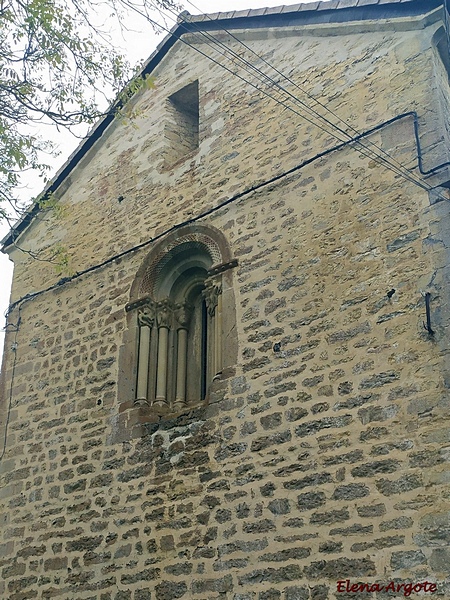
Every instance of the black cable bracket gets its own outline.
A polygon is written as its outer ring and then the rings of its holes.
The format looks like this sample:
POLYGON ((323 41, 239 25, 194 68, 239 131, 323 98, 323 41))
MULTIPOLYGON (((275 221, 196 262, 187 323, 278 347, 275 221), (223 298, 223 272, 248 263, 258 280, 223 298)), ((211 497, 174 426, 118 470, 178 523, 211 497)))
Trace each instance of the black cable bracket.
POLYGON ((436 332, 432 329, 431 324, 430 302, 431 293, 430 292, 426 292, 424 296, 425 297, 426 317, 426 325, 423 321, 423 327, 432 337, 435 333, 436 332))

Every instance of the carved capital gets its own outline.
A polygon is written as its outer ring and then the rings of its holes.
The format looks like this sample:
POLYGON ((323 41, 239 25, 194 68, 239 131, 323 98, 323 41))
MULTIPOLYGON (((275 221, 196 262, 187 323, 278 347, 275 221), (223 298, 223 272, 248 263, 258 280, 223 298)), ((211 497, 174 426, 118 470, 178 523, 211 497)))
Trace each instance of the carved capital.
POLYGON ((134 400, 134 406, 137 407, 142 407, 146 408, 150 406, 150 405, 147 399, 145 398, 138 398, 134 400))
POLYGON ((172 323, 173 315, 173 309, 172 304, 168 298, 167 298, 157 303, 157 319, 158 327, 164 327, 170 329, 172 323))
POLYGON ((210 316, 213 316, 215 312, 215 309, 218 303, 218 298, 222 291, 222 282, 220 278, 210 279, 205 280, 205 287, 202 293, 210 316))
POLYGON ((139 299, 133 302, 127 304, 125 307, 126 312, 129 312, 138 308, 140 308, 146 305, 154 305, 154 304, 153 300, 148 296, 139 299))
POLYGON ((156 312, 155 311, 155 306, 152 301, 148 300, 146 305, 138 310, 138 322, 139 326, 147 326, 151 329, 154 324, 156 312))
POLYGON ((178 328, 187 329, 192 315, 193 310, 193 306, 186 302, 176 304, 174 312, 177 322, 178 328))

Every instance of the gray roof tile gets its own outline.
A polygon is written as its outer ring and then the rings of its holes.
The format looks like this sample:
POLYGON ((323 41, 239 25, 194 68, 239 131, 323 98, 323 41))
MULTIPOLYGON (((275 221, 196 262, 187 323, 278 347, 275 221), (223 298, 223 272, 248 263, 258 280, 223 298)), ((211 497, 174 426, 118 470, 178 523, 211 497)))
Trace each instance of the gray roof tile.
POLYGON ((322 1, 319 3, 318 10, 327 10, 334 9, 338 8, 339 2, 339 0, 329 0, 327 1, 322 1))
POLYGON ((251 10, 250 9, 246 9, 244 10, 236 11, 234 17, 237 18, 248 17, 251 12, 251 10))
MULTIPOLYGON (((214 13, 212 13, 208 15, 207 16, 210 20, 217 20, 221 18, 222 13, 218 12, 214 13)), ((206 15, 197 15, 199 16, 203 16, 205 17, 206 15)), ((237 12, 236 15, 238 14, 237 12)))
MULTIPOLYGON (((145 63, 144 68, 151 72, 172 47, 175 42, 183 32, 178 29, 183 20, 194 23, 200 23, 210 21, 228 19, 236 19, 248 17, 257 17, 270 14, 292 14, 301 12, 330 11, 327 15, 321 15, 321 22, 333 21, 333 11, 336 9, 384 5, 390 4, 395 5, 403 4, 405 8, 408 3, 412 4, 415 0, 323 0, 307 3, 299 3, 292 5, 284 5, 273 8, 262 8, 250 10, 219 12, 211 14, 191 15, 184 10, 179 23, 173 26, 169 34, 158 45, 156 49, 145 63)), ((108 126, 115 118, 113 110, 94 126, 88 136, 72 154, 55 176, 44 189, 43 194, 54 191, 75 167, 97 139, 101 137, 108 126)), ((6 247, 14 242, 15 237, 23 231, 38 210, 37 205, 33 205, 22 219, 18 221, 11 231, 0 243, 6 247)), ((430 0, 434 7, 438 4, 437 0, 430 0)), ((299 14, 299 21, 303 18, 299 14)), ((350 16, 354 11, 349 11, 350 16)), ((200 30, 205 26, 199 26, 200 30)), ((382 9, 378 12, 383 13, 382 9)))
POLYGON ((298 11, 306 11, 317 10, 318 7, 320 3, 318 0, 317 2, 307 3, 309 4, 303 3, 295 6, 299 6, 298 11))
POLYGON ((310 3, 303 2, 291 5, 282 5, 275 7, 270 7, 246 10, 221 12, 213 13, 209 15, 191 15, 185 19, 194 22, 202 22, 206 20, 216 20, 263 16, 264 15, 285 14, 299 12, 324 11, 370 6, 407 3, 417 1, 415 0, 318 0, 310 3))
POLYGON ((268 7, 266 13, 267 14, 280 14, 283 10, 286 7, 284 6, 280 6, 276 7, 268 7))
POLYGON ((319 6, 320 2, 311 2, 308 4, 304 4, 306 3, 300 4, 300 6, 299 11, 304 10, 317 10, 317 9, 319 6))
POLYGON ((254 9, 251 10, 250 15, 251 16, 261 16, 265 14, 266 14, 267 9, 265 6, 264 8, 254 9))
POLYGON ((339 8, 347 8, 356 7, 357 5, 358 0, 340 0, 339 3, 339 8))
POLYGON ((290 12, 297 12, 303 4, 296 4, 292 5, 285 5, 282 7, 282 11, 283 13, 290 12))

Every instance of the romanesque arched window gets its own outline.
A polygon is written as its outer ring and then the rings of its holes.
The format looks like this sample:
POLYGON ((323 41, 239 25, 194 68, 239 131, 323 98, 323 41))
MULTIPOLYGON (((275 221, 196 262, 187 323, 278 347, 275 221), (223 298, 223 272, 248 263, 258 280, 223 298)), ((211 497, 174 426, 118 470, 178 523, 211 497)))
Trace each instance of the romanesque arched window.
POLYGON ((215 378, 219 378, 226 363, 230 361, 223 351, 230 324, 234 319, 234 305, 230 311, 232 289, 225 273, 234 265, 222 235, 214 229, 203 226, 190 226, 179 230, 157 244, 147 258, 139 272, 132 290, 132 300, 126 307, 136 335, 134 401, 138 404, 149 404, 157 414, 181 411, 206 399, 210 386, 215 378), (224 320, 229 324, 224 327, 224 320))

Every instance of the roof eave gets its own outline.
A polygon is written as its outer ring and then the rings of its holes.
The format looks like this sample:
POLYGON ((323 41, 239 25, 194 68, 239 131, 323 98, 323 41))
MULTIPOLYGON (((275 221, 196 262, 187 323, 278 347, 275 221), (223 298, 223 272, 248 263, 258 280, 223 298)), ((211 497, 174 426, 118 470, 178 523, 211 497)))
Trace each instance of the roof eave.
MULTIPOLYGON (((412 16, 429 13, 443 4, 442 0, 333 0, 273 8, 257 9, 208 15, 191 15, 186 12, 180 14, 178 21, 153 52, 144 65, 140 75, 146 75, 152 72, 183 34, 200 31, 211 31, 221 29, 247 29, 267 27, 284 27, 298 24, 341 23, 351 21, 412 16)), ((107 112, 96 124, 90 132, 40 194, 38 199, 0 242, 2 252, 7 253, 7 248, 13 245, 22 232, 27 228, 39 210, 39 200, 56 191, 85 155, 102 136, 105 131, 115 118, 120 102, 116 101, 107 112)))

